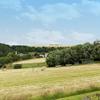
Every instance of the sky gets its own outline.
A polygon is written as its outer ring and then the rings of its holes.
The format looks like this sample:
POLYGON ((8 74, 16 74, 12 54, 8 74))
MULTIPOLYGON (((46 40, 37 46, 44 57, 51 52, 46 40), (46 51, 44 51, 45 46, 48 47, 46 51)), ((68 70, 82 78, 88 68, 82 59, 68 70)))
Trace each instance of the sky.
POLYGON ((83 43, 88 42, 92 42, 96 40, 100 40, 100 0, 0 0, 0 43, 4 43, 12 45, 39 45, 58 44, 71 45, 83 43))

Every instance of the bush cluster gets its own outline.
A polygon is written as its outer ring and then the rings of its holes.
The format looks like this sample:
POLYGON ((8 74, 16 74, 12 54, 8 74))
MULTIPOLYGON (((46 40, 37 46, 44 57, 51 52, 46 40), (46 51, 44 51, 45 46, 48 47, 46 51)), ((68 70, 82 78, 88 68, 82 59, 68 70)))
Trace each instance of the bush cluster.
POLYGON ((12 61, 11 57, 0 57, 0 64, 1 66, 5 64, 11 63, 12 61))
POLYGON ((28 54, 22 55, 24 56, 17 55, 13 52, 9 52, 11 53, 7 53, 9 54, 5 57, 0 57, 0 68, 1 68, 6 64, 13 63, 13 62, 22 60, 31 59, 32 57, 32 56, 28 54))
POLYGON ((47 64, 49 67, 53 67, 59 65, 65 66, 67 64, 84 64, 96 61, 100 61, 100 44, 99 42, 95 42, 92 44, 88 43, 82 44, 84 45, 79 45, 71 47, 66 48, 61 50, 56 50, 52 52, 49 53, 46 59, 47 64))
POLYGON ((28 54, 24 54, 24 55, 19 57, 19 60, 23 60, 32 59, 34 57, 32 55, 28 54))
POLYGON ((21 69, 22 68, 22 64, 16 64, 12 67, 15 69, 21 69))

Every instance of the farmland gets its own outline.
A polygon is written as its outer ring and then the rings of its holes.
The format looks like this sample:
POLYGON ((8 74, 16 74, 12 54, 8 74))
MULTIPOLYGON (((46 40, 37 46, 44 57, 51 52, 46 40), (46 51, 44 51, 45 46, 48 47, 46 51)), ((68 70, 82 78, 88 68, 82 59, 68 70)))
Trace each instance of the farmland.
POLYGON ((20 64, 22 65, 22 68, 38 68, 46 66, 46 63, 45 58, 39 58, 35 59, 32 59, 20 61, 14 62, 13 65, 20 64))
MULTIPOLYGON (((98 63, 94 64, 92 64, 73 66, 69 67, 53 68, 44 68, 44 70, 42 70, 42 67, 40 68, 19 69, 17 70, 11 69, 13 70, 0 71, 0 100, 58 100, 56 99, 63 100, 75 100, 75 99, 67 99, 67 97, 80 94, 80 93, 82 94, 90 92, 94 92, 99 91, 100 87, 100 64, 98 63)), ((77 98, 76 100, 79 100, 77 98)))
POLYGON ((37 59, 33 59, 21 61, 19 61, 12 64, 28 64, 37 63, 41 63, 45 62, 45 58, 38 58, 37 59))
POLYGON ((100 26, 100 0, 0 0, 0 59, 0 100, 100 100, 100 26))

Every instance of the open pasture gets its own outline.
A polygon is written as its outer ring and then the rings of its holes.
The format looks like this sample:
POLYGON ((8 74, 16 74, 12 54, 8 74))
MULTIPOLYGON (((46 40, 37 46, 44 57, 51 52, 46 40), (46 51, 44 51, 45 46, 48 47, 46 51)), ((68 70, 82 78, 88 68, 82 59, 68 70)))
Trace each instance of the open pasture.
MULTIPOLYGON (((68 67, 54 68, 35 68, 23 69, 13 70, 0 71, 0 100, 54 100, 62 98, 76 94, 81 93, 79 92, 83 93, 95 91, 99 91, 100 87, 100 64, 89 64, 87 65, 81 65, 68 67)), ((67 100, 66 98, 65 100, 67 100)))

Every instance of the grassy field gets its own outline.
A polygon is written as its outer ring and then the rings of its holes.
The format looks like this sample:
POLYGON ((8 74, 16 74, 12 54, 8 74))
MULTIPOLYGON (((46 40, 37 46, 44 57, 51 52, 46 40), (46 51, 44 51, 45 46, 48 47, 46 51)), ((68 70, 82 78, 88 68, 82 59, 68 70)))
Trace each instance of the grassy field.
POLYGON ((42 67, 47 66, 45 60, 45 58, 39 58, 35 59, 31 59, 29 60, 20 61, 13 63, 13 65, 18 64, 22 64, 22 68, 38 68, 42 67))
POLYGON ((0 100, 82 100, 80 98, 78 99, 77 95, 81 97, 85 95, 82 94, 86 93, 98 91, 100 90, 100 64, 89 64, 87 65, 73 66, 69 67, 55 68, 47 68, 43 67, 39 68, 35 68, 23 69, 13 70, 0 71, 0 100), (77 99, 74 99, 75 98, 77 99))
POLYGON ((21 61, 19 61, 12 64, 28 64, 37 63, 41 63, 45 62, 45 58, 38 58, 36 59, 32 59, 21 61))
POLYGON ((22 68, 40 68, 46 66, 47 66, 45 62, 41 63, 34 63, 26 64, 22 64, 22 68))

